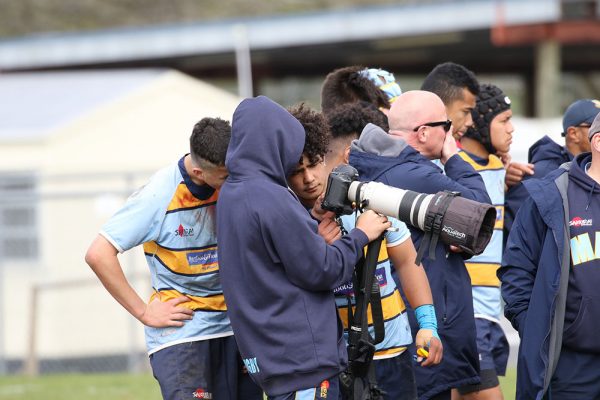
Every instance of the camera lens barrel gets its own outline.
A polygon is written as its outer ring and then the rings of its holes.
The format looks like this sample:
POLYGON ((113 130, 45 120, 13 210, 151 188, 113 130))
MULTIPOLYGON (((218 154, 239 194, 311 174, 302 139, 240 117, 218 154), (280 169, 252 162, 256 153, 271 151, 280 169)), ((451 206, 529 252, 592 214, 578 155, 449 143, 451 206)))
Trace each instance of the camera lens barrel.
POLYGON ((481 254, 491 239, 496 217, 496 211, 494 207, 488 204, 484 204, 457 196, 457 193, 441 192, 434 194, 424 194, 392 187, 379 182, 364 182, 354 181, 349 185, 348 199, 359 204, 365 204, 365 208, 370 209, 381 214, 394 217, 425 232, 431 232, 439 237, 446 244, 456 246, 471 254, 481 254))

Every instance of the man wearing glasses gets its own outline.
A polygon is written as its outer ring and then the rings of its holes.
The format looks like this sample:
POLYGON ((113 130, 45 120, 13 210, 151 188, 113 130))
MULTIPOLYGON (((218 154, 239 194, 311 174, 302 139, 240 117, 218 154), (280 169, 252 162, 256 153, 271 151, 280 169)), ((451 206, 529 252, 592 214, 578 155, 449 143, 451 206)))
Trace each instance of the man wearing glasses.
MULTIPOLYGON (((591 124, 600 111, 600 101, 591 99, 581 99, 574 102, 567 108, 563 117, 563 131, 561 135, 566 138, 564 147, 555 142, 550 137, 545 136, 533 144, 529 149, 528 162, 533 166, 533 175, 522 176, 523 180, 531 178, 542 178, 559 167, 563 163, 571 161, 579 154, 590 151, 590 143, 588 135, 591 124)), ((505 238, 507 237, 518 209, 528 196, 527 191, 521 183, 509 188, 506 194, 505 215, 505 238)))
MULTIPOLYGON (((460 192, 463 197, 485 203, 491 203, 482 178, 474 169, 459 156, 456 142, 451 133, 452 122, 448 120, 444 103, 436 94, 425 91, 409 91, 399 96, 393 104, 388 115, 389 134, 372 124, 367 125, 357 141, 352 142, 350 153, 350 164, 358 170, 361 180, 381 182, 391 186, 423 193, 435 193, 446 190, 460 192), (439 159, 444 166, 445 174, 431 160, 439 159)), ((479 383, 479 366, 470 279, 464 264, 462 255, 454 252, 439 241, 435 250, 435 260, 424 258, 423 265, 430 283, 437 318, 438 332, 444 347, 444 358, 439 365, 428 368, 416 367, 415 373, 418 388, 419 399, 450 399, 450 388, 479 383)), ((411 228, 411 235, 416 248, 420 245, 423 233, 411 228)), ((412 331, 417 333, 418 327, 413 311, 408 311, 412 331)))

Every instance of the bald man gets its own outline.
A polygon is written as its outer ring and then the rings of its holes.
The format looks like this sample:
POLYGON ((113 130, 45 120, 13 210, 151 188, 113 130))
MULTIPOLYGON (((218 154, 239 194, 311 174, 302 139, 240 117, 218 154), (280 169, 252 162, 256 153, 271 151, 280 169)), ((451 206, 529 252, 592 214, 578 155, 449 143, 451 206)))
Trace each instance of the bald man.
POLYGON ((407 92, 397 99, 398 103, 393 105, 388 115, 389 130, 390 134, 404 139, 408 144, 425 157, 431 160, 440 159, 443 164, 451 157, 459 152, 451 131, 452 122, 447 117, 446 108, 443 102, 436 94, 425 91, 416 90, 407 92))
MULTIPOLYGON (((448 120, 444 104, 436 94, 424 91, 410 91, 399 96, 393 104, 388 115, 389 133, 372 124, 367 125, 357 141, 353 142, 350 151, 350 164, 358 170, 361 180, 382 182, 388 185, 424 193, 435 193, 446 190, 460 192, 462 196, 479 202, 490 203, 483 181, 478 173, 457 154, 458 150, 450 131, 452 122, 448 120), (440 159, 444 166, 446 174, 430 160, 440 159)), ((428 368, 416 367, 415 372, 420 399, 450 399, 450 388, 479 383, 479 368, 470 279, 461 254, 453 252, 439 241, 435 250, 435 261, 425 257, 423 264, 430 282, 437 319, 437 330, 444 346, 444 358, 438 366, 428 368)), ((416 247, 420 244, 423 232, 411 228, 412 239, 416 247)), ((413 312, 409 310, 410 326, 417 328, 417 322, 413 312)))

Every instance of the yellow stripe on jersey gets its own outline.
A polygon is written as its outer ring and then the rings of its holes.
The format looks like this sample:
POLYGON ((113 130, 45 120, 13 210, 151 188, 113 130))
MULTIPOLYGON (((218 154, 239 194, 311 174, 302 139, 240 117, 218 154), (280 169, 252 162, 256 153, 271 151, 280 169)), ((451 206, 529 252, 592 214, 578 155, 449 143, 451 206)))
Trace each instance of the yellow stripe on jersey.
POLYGON ((215 191, 212 196, 207 199, 203 200, 197 199, 189 190, 186 185, 182 181, 178 186, 168 207, 166 212, 173 211, 179 209, 192 208, 216 202, 218 197, 218 191, 215 191))
POLYGON ((485 165, 481 165, 471 158, 467 153, 463 151, 459 151, 458 155, 459 154, 462 159, 468 163, 477 171, 486 170, 501 169, 505 168, 502 162, 497 156, 490 154, 488 158, 488 163, 485 165))
POLYGON ((217 246, 208 247, 201 250, 181 250, 179 251, 167 249, 159 245, 155 241, 145 242, 143 246, 144 252, 158 258, 165 267, 174 273, 186 275, 198 275, 218 272, 219 266, 217 261, 213 262, 202 263, 195 265, 190 265, 188 254, 192 255, 195 253, 216 253, 217 246))
MULTIPOLYGON (((405 305, 397 289, 393 293, 393 294, 382 299, 381 302, 384 322, 385 321, 392 319, 396 317, 406 310, 405 305)), ((345 329, 348 329, 348 309, 346 305, 341 307, 338 307, 339 315, 345 329)), ((371 304, 369 304, 367 312, 369 326, 373 324, 371 309, 371 304)), ((353 313, 355 312, 355 307, 352 307, 353 313)))
POLYGON ((471 278, 471 282, 472 286, 487 286, 498 287, 500 286, 500 282, 496 275, 496 271, 499 269, 499 264, 489 263, 467 263, 466 261, 465 265, 471 278))
POLYGON ((379 357, 386 356, 390 356, 404 352, 407 348, 408 347, 392 347, 392 348, 380 350, 375 352, 375 356, 379 357))
MULTIPOLYGON (((382 242, 379 253, 377 263, 379 264, 383 262, 388 260, 389 256, 388 257, 387 247, 387 243, 385 239, 382 242)), ((368 246, 364 246, 364 253, 366 254, 368 246)))
POLYGON ((206 297, 193 296, 191 295, 181 293, 176 290, 166 290, 156 291, 151 295, 150 300, 151 301, 158 297, 162 303, 184 295, 192 300, 190 301, 179 304, 194 311, 198 310, 211 311, 225 311, 227 310, 223 294, 206 297))

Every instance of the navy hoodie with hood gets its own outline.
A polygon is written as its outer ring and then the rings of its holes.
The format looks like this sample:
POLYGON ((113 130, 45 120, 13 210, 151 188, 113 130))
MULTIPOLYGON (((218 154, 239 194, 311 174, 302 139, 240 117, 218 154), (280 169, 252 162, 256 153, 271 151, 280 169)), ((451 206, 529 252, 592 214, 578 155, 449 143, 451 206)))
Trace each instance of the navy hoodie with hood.
MULTIPOLYGON (((419 394, 419 399, 428 399, 451 388, 479 383, 479 363, 477 350, 471 285, 471 281, 461 255, 450 251, 439 241, 436 250, 436 260, 424 259, 423 263, 430 285, 438 322, 438 332, 444 346, 444 358, 438 366, 415 368, 419 394)), ((490 200, 481 176, 458 155, 452 156, 445 165, 446 176, 441 169, 410 146, 402 139, 392 137, 375 125, 369 124, 364 129, 359 139, 352 143, 349 163, 357 169, 361 180, 366 181, 377 181, 392 186, 424 193, 435 193, 446 190, 457 191, 465 198, 489 204, 490 200)), ((417 249, 423 235, 422 231, 411 228, 412 239, 417 249)), ((414 315, 410 311, 409 316, 412 332, 418 332, 418 327, 414 315)))
POLYGON ((283 108, 269 99, 263 96, 242 101, 233 115, 231 140, 225 161, 230 175, 221 189, 217 208, 218 252, 222 285, 233 330, 244 362, 252 377, 268 395, 277 395, 318 386, 324 380, 335 376, 346 368, 347 358, 342 326, 337 315, 333 289, 351 279, 353 269, 369 239, 362 231, 355 229, 332 245, 327 245, 317 232, 317 224, 287 186, 286 178, 298 164, 303 150, 305 133, 300 123, 283 108))
MULTIPOLYGON (((598 344, 595 338, 600 311, 598 304, 597 287, 582 286, 582 281, 574 282, 571 271, 572 260, 570 235, 581 233, 568 228, 574 215, 589 220, 599 215, 598 206, 599 186, 585 175, 585 165, 591 161, 590 153, 579 154, 571 163, 565 164, 547 175, 544 179, 529 179, 523 183, 530 196, 521 207, 508 240, 501 267, 497 274, 502 283, 501 290, 505 303, 505 315, 519 333, 521 340, 518 356, 516 400, 541 400, 547 392, 557 365, 563 345, 570 346, 574 340, 580 351, 598 352, 598 344), (581 308, 580 316, 565 327, 565 318, 573 312, 572 307, 581 308), (579 285, 579 293, 572 293, 574 283, 579 285), (583 215, 584 211, 592 214, 583 215)), ((588 282, 583 285, 597 281, 597 275, 588 282)), ((596 273, 591 269, 587 273, 596 273)))
MULTIPOLYGON (((573 156, 565 147, 558 144, 548 136, 544 136, 531 146, 528 153, 528 162, 534 165, 534 174, 524 176, 523 181, 533 178, 541 179, 564 163, 572 160, 573 156)), ((519 208, 529 196, 527 191, 523 184, 518 184, 511 187, 505 195, 504 239, 506 241, 510 232, 513 222, 519 208)))

